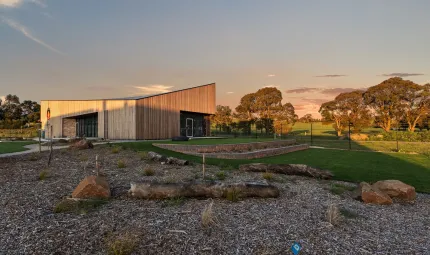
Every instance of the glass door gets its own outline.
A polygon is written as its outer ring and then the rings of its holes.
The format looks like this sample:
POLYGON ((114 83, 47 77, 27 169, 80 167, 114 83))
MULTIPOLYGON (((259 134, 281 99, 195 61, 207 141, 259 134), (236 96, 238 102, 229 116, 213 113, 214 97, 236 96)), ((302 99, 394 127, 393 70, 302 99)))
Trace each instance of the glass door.
POLYGON ((187 118, 186 121, 186 136, 189 137, 193 137, 194 129, 194 120, 191 118, 187 118))

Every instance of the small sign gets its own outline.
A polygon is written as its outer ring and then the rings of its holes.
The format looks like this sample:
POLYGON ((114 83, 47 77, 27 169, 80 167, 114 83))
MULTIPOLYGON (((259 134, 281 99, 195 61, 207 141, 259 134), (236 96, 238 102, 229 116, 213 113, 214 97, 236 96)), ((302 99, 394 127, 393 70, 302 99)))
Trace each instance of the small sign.
POLYGON ((302 248, 300 244, 296 242, 295 242, 291 248, 292 251, 294 255, 298 255, 300 251, 302 248))

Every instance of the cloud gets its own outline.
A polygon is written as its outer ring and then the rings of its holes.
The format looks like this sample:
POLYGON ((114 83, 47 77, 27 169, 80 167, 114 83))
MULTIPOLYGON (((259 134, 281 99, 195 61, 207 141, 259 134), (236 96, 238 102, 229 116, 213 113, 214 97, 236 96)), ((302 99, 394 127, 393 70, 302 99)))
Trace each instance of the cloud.
POLYGON ((173 88, 173 86, 159 85, 150 85, 148 86, 135 86, 134 88, 138 89, 140 93, 145 95, 163 93, 170 92, 171 90, 169 89, 173 88))
POLYGON ((44 1, 40 0, 0 0, 0 7, 15 8, 16 8, 22 5, 23 3, 28 2, 35 4, 43 8, 46 8, 47 6, 47 5, 44 1))
POLYGON ((229 91, 231 92, 226 92, 226 94, 233 94, 235 92, 233 92, 229 91))
POLYGON ((317 88, 303 87, 304 88, 299 88, 287 90, 284 92, 289 93, 295 93, 299 94, 303 93, 314 92, 321 90, 321 88, 317 88))
POLYGON ((328 88, 330 89, 325 89, 321 90, 321 94, 337 96, 338 95, 341 93, 345 93, 354 91, 359 90, 366 90, 366 88, 328 88))
POLYGON ((261 87, 264 88, 280 88, 280 86, 279 85, 275 85, 271 84, 273 85, 268 85, 261 87))
POLYGON ((41 14, 46 17, 50 19, 53 19, 53 16, 47 12, 42 12, 41 14))
POLYGON ((13 8, 17 7, 22 4, 23 0, 0 0, 0 6, 2 7, 6 7, 13 8))
POLYGON ((323 75, 313 76, 316 77, 326 78, 330 78, 343 77, 348 75, 338 74, 329 74, 327 75, 323 75))
POLYGON ((284 92, 288 93, 292 93, 301 94, 306 93, 317 92, 326 95, 332 95, 336 96, 341 93, 344 93, 359 90, 366 90, 366 88, 339 88, 341 87, 335 88, 318 88, 306 87, 302 87, 304 88, 299 88, 287 90, 284 92))
POLYGON ((8 19, 2 16, 0 16, 2 21, 10 27, 20 32, 26 37, 37 43, 54 52, 63 55, 65 55, 66 54, 58 50, 52 46, 39 39, 33 35, 31 33, 26 27, 22 25, 17 22, 10 19, 8 19))
POLYGON ((383 74, 380 76, 393 77, 403 77, 416 76, 420 76, 425 74, 417 73, 391 73, 389 74, 383 74))
POLYGON ((0 102, 3 103, 4 103, 6 96, 0 96, 0 102))
POLYGON ((275 77, 275 74, 269 74, 266 76, 271 77, 275 77))
POLYGON ((31 0, 29 1, 43 8, 46 8, 47 6, 47 5, 44 1, 40 0, 31 0))
POLYGON ((88 90, 95 91, 111 91, 115 89, 114 87, 105 86, 101 86, 96 85, 92 86, 88 86, 86 89, 88 90))
POLYGON ((308 98, 302 97, 304 98, 300 98, 302 102, 311 103, 309 104, 316 105, 320 105, 331 100, 326 99, 322 99, 308 98))

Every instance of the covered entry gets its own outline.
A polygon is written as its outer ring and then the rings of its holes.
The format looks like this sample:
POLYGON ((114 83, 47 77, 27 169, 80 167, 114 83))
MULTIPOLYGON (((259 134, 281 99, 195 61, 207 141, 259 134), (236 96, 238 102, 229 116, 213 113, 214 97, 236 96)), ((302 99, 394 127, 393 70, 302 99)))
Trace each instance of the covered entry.
POLYGON ((209 131, 210 127, 208 119, 209 115, 200 113, 188 112, 184 111, 180 111, 180 135, 182 136, 193 137, 200 137, 209 136, 209 131))
POLYGON ((91 114, 81 115, 76 117, 76 136, 79 137, 98 137, 98 113, 93 113, 91 114))

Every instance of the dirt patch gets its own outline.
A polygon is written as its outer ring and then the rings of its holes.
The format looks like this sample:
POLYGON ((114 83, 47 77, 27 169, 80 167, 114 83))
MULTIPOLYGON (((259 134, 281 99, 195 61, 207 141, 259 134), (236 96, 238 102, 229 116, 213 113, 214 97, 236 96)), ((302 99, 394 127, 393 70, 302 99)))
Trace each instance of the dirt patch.
MULTIPOLYGON (((107 254, 117 241, 134 249, 135 254, 288 254, 292 244, 297 241, 303 246, 303 254, 429 254, 430 241, 428 237, 430 210, 430 195, 418 194, 415 204, 394 204, 390 206, 367 205, 351 198, 347 192, 337 195, 330 192, 333 181, 321 181, 304 177, 273 175, 269 181, 281 190, 281 197, 272 199, 245 199, 234 202, 223 199, 205 200, 174 198, 165 201, 132 199, 127 196, 131 181, 156 180, 164 182, 189 181, 195 179, 201 180, 201 165, 196 165, 176 167, 142 160, 141 154, 126 149, 112 154, 111 148, 97 146, 92 150, 63 150, 55 151, 48 177, 44 181, 39 181, 39 173, 46 168, 47 151, 35 160, 30 154, 0 159, 0 254, 107 254), (89 210, 54 213, 54 207, 69 195, 85 176, 95 174, 95 158, 97 154, 112 190, 113 198, 89 210), (327 222, 327 208, 333 204, 337 205, 342 218, 335 227, 327 222), (207 226, 201 220, 207 217, 202 214, 212 202, 210 217, 215 221, 207 226), (117 167, 120 160, 126 164, 124 168, 117 167)), ((243 173, 236 170, 225 170, 223 176, 225 182, 252 181, 265 181, 261 173, 243 173)), ((212 179, 218 179, 220 169, 215 166, 207 166, 205 175, 212 179)))

